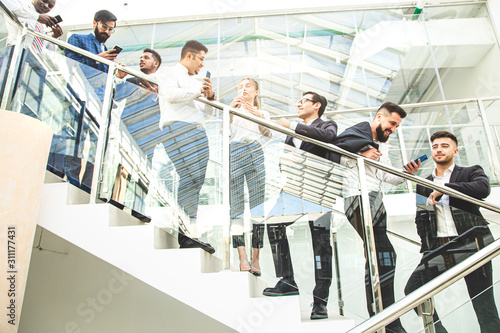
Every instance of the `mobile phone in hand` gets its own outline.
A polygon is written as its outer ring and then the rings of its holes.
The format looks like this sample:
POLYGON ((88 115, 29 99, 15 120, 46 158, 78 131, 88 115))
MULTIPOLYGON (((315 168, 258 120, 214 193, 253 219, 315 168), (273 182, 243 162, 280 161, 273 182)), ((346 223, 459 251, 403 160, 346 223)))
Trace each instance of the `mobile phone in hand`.
MULTIPOLYGON (((422 163, 428 159, 427 155, 426 154, 422 155, 419 157, 418 157, 412 161, 418 164, 418 160, 420 160, 421 164, 422 163)), ((409 165, 411 163, 409 163, 405 165, 405 167, 409 165)))
POLYGON ((63 21, 60 15, 57 15, 53 17, 56 19, 57 23, 59 23, 63 21))
POLYGON ((207 71, 206 74, 206 78, 209 78, 210 80, 211 75, 210 71, 207 71))
POLYGON ((122 47, 121 47, 117 45, 116 45, 113 47, 114 51, 110 53, 118 54, 123 50, 122 47))

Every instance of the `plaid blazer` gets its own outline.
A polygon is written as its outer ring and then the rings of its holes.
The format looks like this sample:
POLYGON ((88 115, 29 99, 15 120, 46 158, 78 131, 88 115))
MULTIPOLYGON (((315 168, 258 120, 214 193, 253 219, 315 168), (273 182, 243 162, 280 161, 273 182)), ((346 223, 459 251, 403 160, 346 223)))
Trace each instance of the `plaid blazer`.
MULTIPOLYGON (((101 53, 100 44, 95 37, 93 33, 87 34, 89 35, 75 34, 71 35, 68 40, 68 43, 97 55, 97 54, 101 53)), ((74 52, 67 49, 65 49, 65 55, 70 58, 86 65, 107 73, 108 71, 108 66, 77 53, 74 52)), ((107 48, 104 44, 104 51, 107 51, 107 48)))

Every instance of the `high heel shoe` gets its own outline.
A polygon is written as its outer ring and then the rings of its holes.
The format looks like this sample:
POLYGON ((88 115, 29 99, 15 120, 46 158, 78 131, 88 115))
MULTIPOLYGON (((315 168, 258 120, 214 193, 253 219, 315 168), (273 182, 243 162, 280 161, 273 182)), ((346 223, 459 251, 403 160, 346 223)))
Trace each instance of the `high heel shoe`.
POLYGON ((248 262, 240 262, 240 272, 251 272, 252 268, 248 262), (249 267, 248 269, 242 269, 242 265, 245 265, 249 267))
POLYGON ((250 271, 249 272, 255 276, 260 277, 261 275, 261 271, 258 269, 251 267, 250 271))

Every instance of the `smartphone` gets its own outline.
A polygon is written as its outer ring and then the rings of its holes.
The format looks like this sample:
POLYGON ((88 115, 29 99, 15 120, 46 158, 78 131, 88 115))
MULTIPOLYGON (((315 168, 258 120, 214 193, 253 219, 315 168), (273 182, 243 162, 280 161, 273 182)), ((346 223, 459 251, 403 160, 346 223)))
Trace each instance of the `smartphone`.
POLYGON ((117 45, 116 45, 113 47, 114 51, 110 53, 114 53, 118 54, 123 50, 122 47, 121 47, 117 45))
MULTIPOLYGON (((422 161, 420 162, 422 163, 428 159, 427 155, 425 154, 413 160, 416 163, 418 163, 418 160, 422 161)), ((405 168, 407 164, 408 165, 407 163, 405 166, 405 168)))
POLYGON ((206 78, 210 78, 211 76, 211 75, 210 71, 207 71, 206 74, 206 78))
POLYGON ((57 23, 59 23, 63 21, 60 15, 56 15, 54 18, 56 19, 57 23))

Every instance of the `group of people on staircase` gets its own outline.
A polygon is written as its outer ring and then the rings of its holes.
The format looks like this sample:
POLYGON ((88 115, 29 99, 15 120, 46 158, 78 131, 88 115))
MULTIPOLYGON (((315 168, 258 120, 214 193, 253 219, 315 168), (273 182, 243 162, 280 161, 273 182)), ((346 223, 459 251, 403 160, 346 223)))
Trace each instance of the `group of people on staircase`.
MULTIPOLYGON (((231 179, 230 212, 233 234, 233 246, 238 252, 240 270, 261 276, 260 253, 264 243, 264 230, 267 229, 278 280, 277 285, 265 289, 262 294, 269 296, 298 295, 299 288, 294 278, 294 273, 286 229, 292 222, 263 224, 266 181, 266 174, 262 141, 273 136, 270 129, 247 119, 231 115, 231 141, 230 145, 231 179), (245 186, 248 190, 248 201, 252 220, 251 253, 250 259, 246 252, 244 226, 245 186)), ((185 43, 178 64, 156 72, 162 60, 154 50, 148 51, 155 70, 145 74, 155 73, 158 87, 149 87, 158 93, 161 115, 159 126, 169 135, 175 136, 178 144, 190 144, 189 151, 164 146, 179 175, 177 190, 178 203, 190 218, 190 228, 195 231, 200 192, 205 180, 210 153, 205 125, 205 116, 213 113, 212 107, 196 100, 200 96, 212 101, 217 99, 210 77, 199 80, 195 77, 204 66, 208 48, 200 42, 192 40, 185 43), (176 133, 182 127, 182 136, 176 133)), ((466 201, 417 185, 417 194, 426 199, 424 203, 417 200, 416 227, 421 240, 422 259, 407 283, 404 291, 408 294, 468 257, 459 249, 472 249, 478 251, 493 241, 492 235, 477 206, 466 201)), ((305 137, 335 145, 349 152, 390 165, 388 150, 386 143, 407 115, 404 109, 392 102, 385 102, 380 106, 371 122, 360 122, 339 133, 336 121, 321 119, 327 105, 327 98, 308 90, 297 103, 297 116, 302 122, 279 119, 278 124, 305 137)), ((382 183, 402 184, 404 179, 367 164, 370 214, 379 276, 384 278, 379 286, 373 285, 368 262, 368 247, 365 242, 366 276, 366 301, 369 315, 374 315, 374 290, 378 288, 383 309, 394 303, 394 274, 396 266, 396 253, 387 234, 387 214, 384 206, 381 188, 382 183)), ((429 138, 435 168, 427 179, 478 199, 485 199, 490 193, 489 181, 481 166, 461 167, 455 164, 459 144, 455 135, 446 131, 438 131, 429 138)), ((315 286, 313 292, 314 300, 310 319, 328 319, 327 307, 332 276, 332 247, 330 243, 331 211, 309 222, 315 261, 315 286)), ((492 290, 492 268, 490 262, 465 277, 467 286, 482 332, 500 332, 500 324, 492 290)), ((94 17, 93 32, 88 35, 73 34, 67 42, 109 60, 116 60, 117 53, 107 49, 104 44, 116 28, 116 18, 110 11, 98 11, 94 17)), ((269 112, 262 110, 259 103, 259 83, 252 78, 246 77, 238 82, 237 93, 230 106, 270 122, 269 112)), ((362 200, 357 187, 344 186, 344 207, 346 218, 364 242, 367 236, 361 208, 362 200)), ((356 160, 331 151, 323 146, 287 136, 285 144, 341 165, 345 169, 357 170, 356 160)), ((54 38, 60 36, 61 32, 57 22, 46 14, 55 5, 55 0, 34 0, 33 5, 18 10, 32 13, 26 18, 53 27, 54 38)), ((181 248, 202 248, 211 253, 215 251, 212 246, 187 235, 180 228, 178 239, 181 248)), ((108 70, 106 65, 71 51, 66 50, 67 56, 104 72, 108 70)), ((415 174, 422 162, 418 160, 404 165, 404 173, 415 174)), ((399 319, 385 327, 389 332, 406 332, 399 319)), ((435 328, 437 332, 447 332, 434 311, 435 328)))
MULTIPOLYGON (((423 258, 408 282, 405 292, 409 293, 465 258, 450 251, 439 252, 440 245, 454 249, 477 244, 476 251, 493 241, 491 233, 477 206, 418 185, 417 193, 427 198, 429 206, 418 205, 416 224, 422 243, 423 258)), ((371 122, 360 122, 338 134, 336 121, 320 119, 327 105, 326 98, 310 90, 304 93, 297 106, 300 123, 281 118, 278 124, 306 137, 333 144, 352 153, 390 165, 386 142, 407 115, 401 107, 391 102, 385 102, 380 106, 371 122)), ((268 128, 234 115, 231 119, 231 217, 234 227, 241 226, 244 209, 244 182, 248 188, 251 217, 261 217, 265 198, 265 172, 261 142, 262 138, 272 136, 268 128)), ((162 115, 161 126, 172 119, 166 116, 175 113, 198 124, 204 124, 186 115, 188 109, 203 118, 207 105, 193 99, 202 95, 213 101, 216 97, 209 78, 204 78, 201 83, 192 77, 202 69, 208 49, 199 42, 190 41, 184 46, 176 72, 159 79, 159 92, 162 115)), ((380 288, 383 309, 394 303, 394 276, 396 261, 396 253, 386 233, 387 217, 382 198, 381 184, 385 182, 396 185, 402 183, 404 179, 367 164, 369 199, 379 276, 385 276, 380 288), (391 259, 388 264, 386 258, 388 252, 391 259)), ((451 132, 439 131, 430 137, 432 156, 436 167, 428 179, 476 198, 484 199, 491 190, 488 179, 481 166, 461 167, 455 165, 455 157, 458 153, 458 140, 451 132)), ((328 318, 327 305, 332 276, 332 250, 329 237, 330 231, 331 213, 326 213, 310 223, 315 261, 315 275, 314 302, 311 319, 328 318)), ((262 291, 265 296, 297 295, 299 290, 295 281, 286 230, 287 223, 267 224, 268 235, 275 263, 276 276, 281 278, 276 285, 262 291)), ((465 278, 482 332, 497 332, 500 325, 491 287, 492 283, 491 262, 465 278)), ((259 255, 263 244, 264 224, 254 222, 252 230, 252 255, 250 261, 245 252, 245 243, 242 231, 233 237, 233 245, 238 251, 241 270, 260 275, 259 255)), ((259 86, 253 78, 243 78, 238 85, 238 93, 231 106, 269 121, 269 113, 260 109, 258 100, 259 86)), ((285 140, 286 144, 339 164, 348 169, 357 169, 355 160, 330 151, 324 147, 288 136, 285 140)), ((346 218, 364 241, 365 227, 362 219, 360 190, 346 186, 343 194, 346 218)), ((366 261, 366 292, 368 313, 373 316, 373 294, 368 265, 366 261)), ((416 160, 404 165, 404 172, 414 175, 419 169, 422 161, 416 160)), ((399 319, 385 327, 389 332, 406 332, 399 319)), ((436 331, 446 332, 435 311, 436 331)), ((365 243, 365 258, 369 256, 365 243)))

